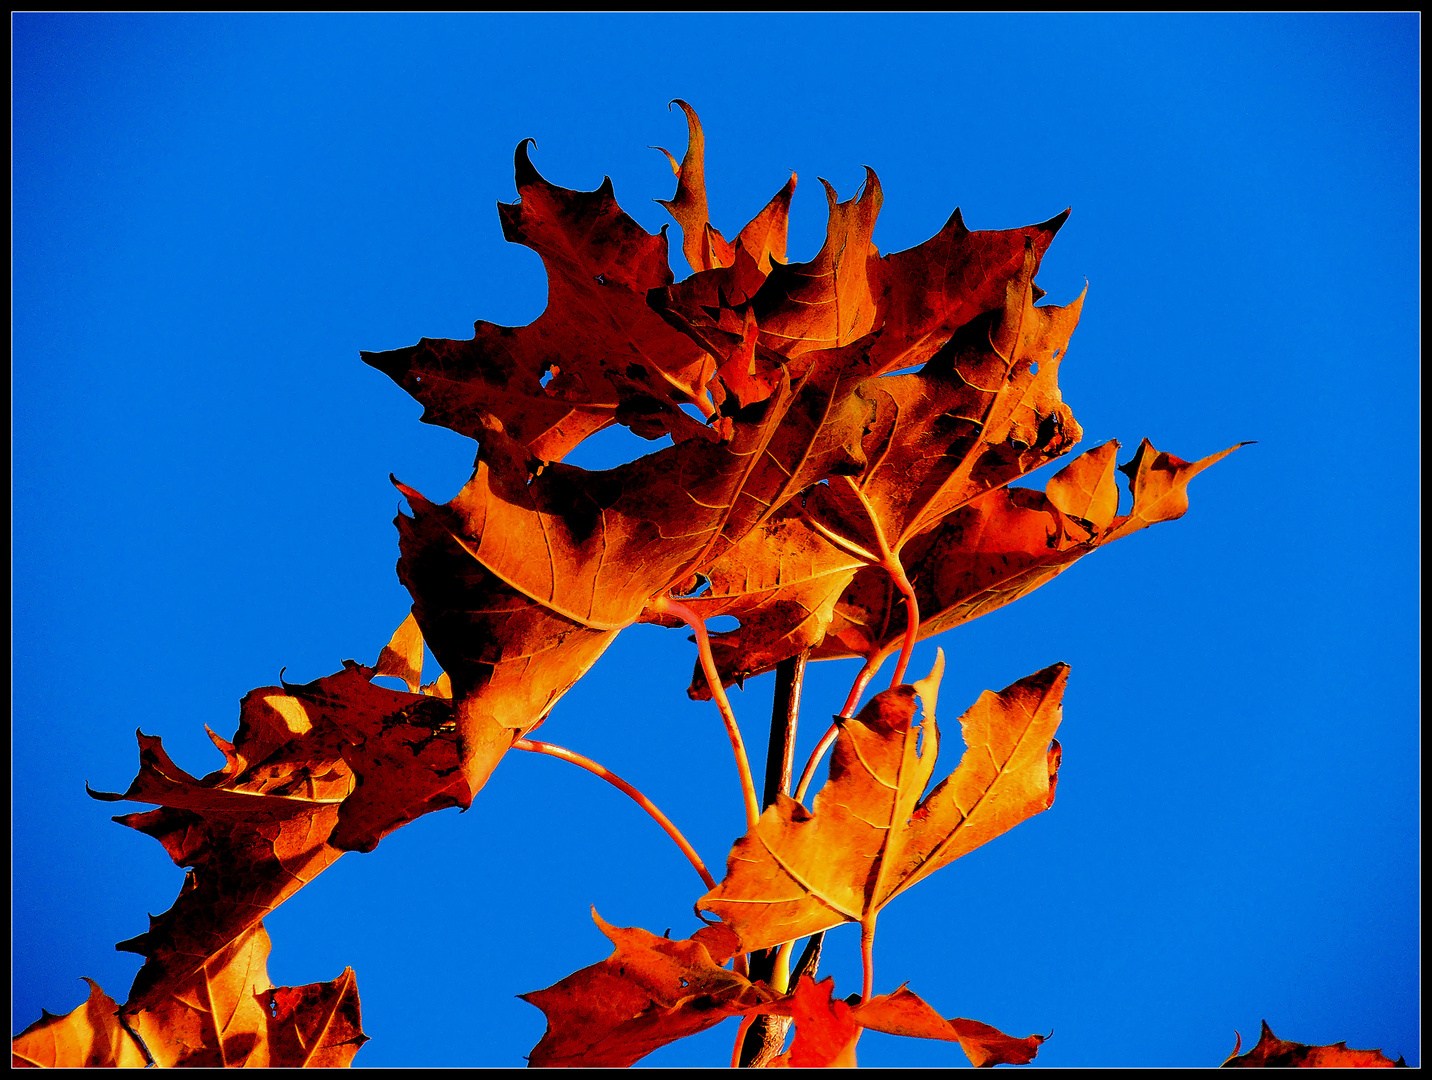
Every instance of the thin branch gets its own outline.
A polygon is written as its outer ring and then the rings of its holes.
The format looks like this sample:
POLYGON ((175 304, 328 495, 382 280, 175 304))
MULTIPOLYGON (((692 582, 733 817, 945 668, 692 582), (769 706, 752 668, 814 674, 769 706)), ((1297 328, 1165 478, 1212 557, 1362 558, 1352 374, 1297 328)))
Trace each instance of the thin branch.
MULTIPOLYGON (((763 808, 773 805, 780 795, 788 794, 792 778, 794 747, 808 650, 778 662, 763 792, 763 808)), ((760 1016, 739 1030, 733 1059, 737 1067, 763 1067, 779 1054, 790 1026, 790 1017, 760 1016)), ((750 954, 750 979, 764 981, 778 993, 786 993, 789 980, 789 958, 794 942, 750 954)))
MULTIPOLYGON (((818 764, 838 736, 839 724, 834 722, 822 737, 808 759, 792 797, 798 802, 804 802, 805 796, 814 776, 818 764)), ((883 653, 876 653, 868 657, 853 685, 838 719, 848 719, 853 715, 863 692, 885 658, 883 653)))
POLYGON ((776 668, 776 680, 762 804, 763 809, 775 803, 778 794, 789 794, 792 777, 794 749, 804 675, 809 653, 808 649, 795 656, 780 661, 776 668))
POLYGON ((753 829, 761 813, 749 762, 738 725, 715 664, 704 622, 686 605, 664 596, 658 596, 650 603, 650 609, 660 614, 670 614, 682 619, 695 633, 700 661, 728 733, 738 769, 745 805, 748 831, 753 829))
POLYGON ((642 792, 606 768, 582 755, 554 744, 522 738, 512 744, 514 748, 547 755, 571 762, 605 780, 625 793, 650 815, 675 842, 699 874, 709 890, 715 888, 716 882, 694 849, 677 828, 642 792))

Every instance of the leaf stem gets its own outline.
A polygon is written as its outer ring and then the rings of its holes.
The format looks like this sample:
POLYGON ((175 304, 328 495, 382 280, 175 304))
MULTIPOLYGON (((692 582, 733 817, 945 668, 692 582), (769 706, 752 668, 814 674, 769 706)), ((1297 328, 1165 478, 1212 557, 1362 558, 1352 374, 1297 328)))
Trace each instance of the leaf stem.
POLYGON ((709 890, 715 888, 716 882, 694 849, 677 828, 645 795, 632 785, 596 762, 568 749, 549 743, 521 738, 512 743, 513 748, 549 755, 575 764, 612 784, 630 797, 650 815, 674 841, 696 870, 709 890))
MULTIPOLYGON (((833 723, 822 737, 808 759, 793 795, 796 802, 803 802, 819 762, 836 739, 839 729, 839 723, 833 723)), ((843 709, 838 715, 839 719, 847 719, 853 715, 862 694, 883 661, 885 654, 878 652, 869 656, 852 686, 843 709)))
POLYGON ((753 830, 761 814, 749 761, 738 725, 711 652, 708 635, 703 621, 687 606, 666 596, 657 596, 648 606, 657 613, 673 615, 683 620, 694 632, 701 664, 726 728, 737 764, 746 812, 748 831, 753 830))
POLYGON ((863 977, 861 1001, 866 1004, 871 1000, 873 992, 873 946, 875 927, 875 917, 873 913, 861 922, 861 945, 863 977))
POLYGON ((879 565, 886 570, 895 586, 906 600, 907 625, 899 658, 892 676, 891 687, 899 685, 903 679, 914 646, 917 641, 920 617, 915 593, 897 553, 888 543, 876 512, 862 488, 850 476, 844 476, 844 480, 861 504, 871 523, 880 553, 879 565))

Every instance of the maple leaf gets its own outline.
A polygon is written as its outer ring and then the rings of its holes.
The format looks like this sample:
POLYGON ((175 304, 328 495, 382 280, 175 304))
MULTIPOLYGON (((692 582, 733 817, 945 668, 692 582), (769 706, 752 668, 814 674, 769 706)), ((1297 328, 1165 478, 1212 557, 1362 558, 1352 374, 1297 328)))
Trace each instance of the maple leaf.
POLYGON ((627 1067, 669 1042, 703 1030, 731 1016, 747 1014, 776 997, 770 990, 718 965, 737 951, 736 935, 718 923, 704 928, 689 939, 673 941, 638 928, 618 928, 605 923, 593 909, 593 919, 615 947, 612 955, 600 963, 584 968, 546 989, 520 995, 546 1014, 548 1028, 528 1059, 531 1066, 627 1067))
POLYGON ((283 1067, 348 1065, 367 1038, 363 1033, 355 981, 351 967, 332 982, 299 987, 273 987, 265 970, 271 942, 260 923, 212 957, 187 980, 166 990, 142 1010, 125 1009, 130 1023, 160 1067, 283 1067))
POLYGON ((862 1027, 848 1002, 833 998, 834 978, 828 977, 817 984, 809 975, 801 975, 787 1005, 794 1022, 795 1032, 791 1048, 772 1062, 772 1067, 801 1068, 856 1067, 856 1048, 862 1027))
MULTIPOLYGON (((1180 517, 1188 509, 1186 486, 1193 477, 1245 443, 1190 463, 1156 450, 1145 440, 1126 468, 1134 479, 1131 513, 1118 516, 1119 491, 1114 476, 1117 441, 1111 441, 1080 456, 1050 479, 1043 493, 1023 488, 994 489, 950 513, 939 527, 908 546, 902 563, 918 597, 921 639, 933 636, 1011 603, 1043 585, 1096 548, 1154 524, 1180 517)), ((905 610, 887 572, 862 568, 832 609, 827 635, 812 654, 822 659, 889 655, 901 646, 907 624, 905 610)), ((739 669, 745 665, 745 656, 726 661, 739 669)), ((768 648, 759 660, 786 650, 768 648)), ((725 649, 738 647, 723 640, 725 649)))
MULTIPOLYGON (((905 550, 981 495, 1065 452, 1081 435, 1058 392, 1056 371, 1081 307, 1034 306, 1037 248, 1031 239, 1021 238, 1024 247, 1018 275, 1003 284, 1004 306, 967 323, 918 373, 867 378, 852 395, 870 406, 858 456, 864 467, 806 490, 799 507, 771 517, 705 572, 714 589, 693 607, 705 617, 724 613, 742 618, 742 626, 713 639, 713 651, 724 682, 733 682, 769 669, 781 660, 813 646, 815 658, 852 655, 850 647, 826 647, 827 635, 862 623, 857 614, 842 613, 834 598, 845 593, 847 602, 873 590, 888 624, 894 587, 904 593, 905 550)), ((693 678, 692 696, 708 695, 700 679, 693 678)), ((878 334, 858 344, 869 350, 878 334)), ((864 655, 880 653, 873 644, 864 655)))
POLYGON ((92 979, 84 978, 90 989, 88 999, 70 1013, 60 1016, 44 1012, 41 1019, 30 1025, 12 1040, 12 1066, 47 1068, 71 1067, 144 1067, 147 1062, 139 1045, 119 1021, 117 1004, 92 979))
POLYGON ((1357 1050, 1348 1048, 1344 1042, 1318 1046, 1303 1044, 1279 1039, 1273 1034, 1265 1019, 1262 1023, 1260 1039, 1254 1048, 1240 1056, 1241 1036, 1236 1034, 1236 1046, 1221 1068, 1283 1067, 1327 1068, 1340 1067, 1367 1068, 1407 1067, 1401 1055, 1395 1062, 1377 1050, 1357 1050))
POLYGON ((273 987, 265 969, 271 943, 260 923, 210 958, 184 982, 171 986, 142 1009, 125 1008, 128 1029, 121 1023, 119 1007, 91 979, 89 1000, 62 1018, 46 1014, 12 1041, 12 1061, 16 1067, 145 1067, 148 1058, 159 1067, 347 1067, 364 1041, 356 982, 351 967, 335 980, 298 987, 273 987))
POLYGON ((90 792, 95 798, 156 803, 160 809, 118 817, 114 820, 158 838, 177 865, 189 869, 178 900, 146 932, 118 946, 145 956, 125 1009, 146 1008, 193 977, 348 850, 371 850, 385 834, 426 812, 462 804, 468 790, 459 777, 451 704, 437 697, 390 690, 372 683, 372 670, 350 662, 342 671, 306 685, 257 689, 242 699, 239 728, 232 743, 209 732, 225 759, 224 767, 199 780, 172 763, 158 738, 138 734, 142 767, 124 794, 90 792))
POLYGON ((688 147, 680 163, 667 151, 658 147, 670 162, 678 181, 677 191, 671 200, 656 200, 671 213, 683 232, 683 253, 693 270, 700 271, 732 266, 736 260, 738 251, 744 252, 762 277, 770 273, 772 262, 785 263, 789 208, 796 181, 795 174, 758 215, 740 231, 734 244, 726 241, 721 232, 710 224, 704 176, 705 137, 695 110, 685 101, 676 99, 672 102, 682 108, 688 123, 688 147))
POLYGON ((898 686, 876 696, 855 719, 844 721, 832 755, 829 780, 816 797, 811 811, 784 795, 764 811, 755 828, 735 844, 728 859, 726 878, 698 901, 698 907, 717 914, 738 933, 746 951, 766 948, 848 922, 860 922, 865 935, 872 935, 877 914, 891 899, 923 878, 1052 804, 1060 752, 1054 737, 1068 666, 1057 663, 996 693, 986 692, 960 719, 967 750, 953 774, 921 800, 938 756, 939 732, 934 713, 943 653, 929 676, 916 684, 898 686), (923 724, 913 724, 917 696, 924 704, 923 724))
POLYGON ((646 291, 672 282, 665 234, 649 235, 616 205, 609 177, 596 192, 578 192, 547 183, 532 166, 524 139, 514 155, 518 202, 498 205, 505 238, 532 248, 541 256, 549 281, 548 307, 532 325, 514 328, 478 321, 471 341, 426 339, 409 348, 360 355, 366 363, 386 373, 424 406, 423 420, 478 438, 483 415, 493 415, 537 459, 559 460, 585 437, 618 420, 648 438, 700 427, 678 408, 690 402, 710 416, 716 410, 705 390, 713 365, 709 356, 647 308, 646 291))
POLYGON ((997 1064, 1026 1064, 1034 1058, 1046 1037, 1035 1034, 1021 1039, 1008 1035, 985 1023, 962 1018, 945 1019, 915 994, 903 986, 893 994, 877 996, 854 1009, 854 1016, 862 1027, 894 1035, 957 1041, 975 1067, 990 1067, 997 1064))

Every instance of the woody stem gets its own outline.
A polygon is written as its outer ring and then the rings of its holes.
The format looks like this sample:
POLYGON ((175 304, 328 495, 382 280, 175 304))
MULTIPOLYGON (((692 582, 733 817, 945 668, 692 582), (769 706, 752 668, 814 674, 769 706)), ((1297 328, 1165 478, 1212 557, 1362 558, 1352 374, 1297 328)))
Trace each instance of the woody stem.
POLYGON ((664 596, 658 596, 650 603, 650 609, 658 613, 675 615, 687 624, 695 634, 700 662, 726 728, 737 764, 745 807, 748 831, 754 829, 760 814, 753 777, 741 734, 710 649, 709 638, 703 621, 686 605, 664 596))
MULTIPOLYGON (((809 650, 778 662, 763 792, 763 809, 776 803, 779 796, 789 793, 793 770, 793 755, 805 666, 809 650)), ((737 1067, 748 1067, 765 1063, 779 1052, 790 1025, 789 1018, 762 1016, 738 1030, 737 1047, 733 1059, 737 1067)), ((764 981, 780 994, 787 991, 789 956, 795 942, 750 954, 750 979, 764 981)))
POLYGON ((649 798, 632 785, 596 762, 568 749, 544 742, 522 738, 514 741, 513 748, 549 755, 573 763, 605 780, 625 793, 653 818, 672 839, 695 868, 709 890, 715 887, 715 881, 694 849, 673 823, 652 802, 649 798))

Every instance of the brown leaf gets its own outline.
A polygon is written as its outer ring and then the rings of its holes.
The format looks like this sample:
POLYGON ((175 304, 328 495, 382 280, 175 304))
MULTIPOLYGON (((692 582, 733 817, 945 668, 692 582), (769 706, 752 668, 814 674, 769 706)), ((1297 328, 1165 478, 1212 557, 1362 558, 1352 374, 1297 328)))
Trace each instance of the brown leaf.
POLYGON ((593 911, 594 921, 616 947, 608 959, 579 971, 544 990, 520 995, 545 1013, 548 1027, 529 1058, 530 1066, 626 1067, 671 1041, 702 1031, 726 1018, 752 1011, 776 997, 769 991, 718 965, 727 957, 713 958, 706 945, 736 944, 730 931, 700 932, 691 939, 674 941, 637 928, 616 928, 606 923, 593 911))
POLYGON ((262 997, 271 988, 266 969, 270 941, 261 924, 257 924, 211 957, 186 979, 172 984, 150 998, 142 1010, 126 1005, 129 1021, 160 1067, 269 1067, 267 1028, 269 1016, 262 997))
POLYGON ((124 795, 91 792, 96 798, 157 803, 161 808, 115 819, 158 838, 178 866, 189 868, 180 896, 168 911, 151 921, 149 930, 119 947, 146 956, 125 1009, 144 1008, 184 985, 257 927, 263 918, 350 849, 370 850, 387 832, 428 811, 463 804, 467 790, 459 778, 450 704, 440 698, 391 690, 371 683, 372 670, 350 663, 343 671, 305 686, 255 689, 243 699, 239 728, 232 743, 210 733, 226 760, 223 768, 199 780, 175 766, 158 739, 139 734, 142 768, 124 795))
MULTIPOLYGON (((773 536, 780 511, 755 523, 763 527, 704 571, 709 579, 731 582, 759 565, 760 592, 724 595, 721 613, 742 617, 742 627, 714 639, 723 680, 730 682, 770 669, 779 661, 814 645, 816 657, 877 654, 897 620, 896 638, 903 637, 905 612, 886 569, 876 564, 883 547, 910 566, 905 550, 926 551, 925 535, 970 502, 1064 452, 1081 434, 1057 389, 1058 364, 1078 317, 1079 305, 1034 307, 1032 278, 1041 246, 1015 233, 1024 246, 1018 276, 1003 285, 1005 307, 963 327, 937 357, 914 374, 876 377, 885 328, 845 349, 819 353, 798 392, 797 405, 828 384, 833 392, 809 413, 820 432, 805 437, 814 470, 790 469, 785 484, 763 493, 766 505, 778 507, 803 487, 808 489, 798 512, 805 523, 781 522, 782 536, 773 536), (804 568, 773 590, 782 546, 805 550, 804 568), (846 373, 865 380, 853 387, 826 373, 836 354, 842 354, 846 373), (842 471, 848 477, 808 486, 842 471), (826 606, 834 593, 844 594, 833 610, 826 606)), ((773 435, 768 453, 784 447, 789 422, 773 435)), ((693 678, 692 695, 705 696, 704 679, 693 678)), ((996 233, 995 250, 1010 238, 996 233)))
POLYGON ((877 379, 864 384, 861 390, 876 401, 876 418, 863 446, 870 465, 858 478, 858 492, 836 483, 817 487, 806 506, 813 519, 832 532, 874 553, 881 547, 875 523, 889 548, 897 554, 910 539, 934 527, 953 510, 1068 451, 1082 432, 1060 397, 1056 376, 1060 359, 1079 317, 1080 301, 1066 308, 1032 305, 1032 277, 1038 261, 1033 246, 1028 245, 1021 274, 1009 283, 1004 311, 965 326, 920 372, 877 379))
POLYGON ((362 1033, 360 1005, 353 970, 346 967, 341 976, 331 982, 295 987, 277 987, 268 991, 266 1005, 271 1017, 268 1023, 271 1065, 277 1067, 350 1067, 355 1054, 369 1038, 362 1033))
POLYGON ((12 1040, 12 1068, 144 1067, 146 1062, 141 1048, 119 1022, 117 1005, 92 979, 84 978, 91 988, 88 999, 69 1013, 61 1016, 44 1012, 41 1019, 30 1025, 12 1040))
POLYGON ((1033 1060, 1045 1038, 1036 1034, 1022 1039, 1010 1036, 987 1024, 962 1018, 945 1019, 915 994, 902 987, 893 994, 877 996, 855 1008, 854 1017, 863 1027, 893 1035, 957 1041, 975 1067, 990 1067, 997 1064, 1026 1064, 1033 1060))
POLYGON ((1058 743, 1052 743, 1068 668, 1058 663, 995 694, 987 691, 960 719, 967 749, 954 773, 920 801, 939 752, 935 700, 943 657, 927 679, 879 693, 854 720, 844 721, 833 752, 828 782, 816 796, 812 812, 784 795, 763 813, 755 828, 732 847, 725 879, 697 903, 699 908, 716 913, 736 930, 746 951, 766 948, 850 921, 873 927, 875 916, 893 897, 931 873, 1052 804, 1059 759, 1058 743), (913 725, 916 696, 924 703, 924 724, 913 725))
POLYGON ((437 657, 453 679, 464 776, 475 793, 515 737, 540 723, 557 699, 596 659, 619 629, 636 621, 652 598, 660 596, 733 539, 763 507, 745 489, 791 396, 783 380, 780 394, 733 422, 730 442, 689 440, 612 470, 592 472, 557 463, 538 468, 489 416, 475 473, 457 497, 441 508, 401 484, 415 516, 399 520, 403 558, 398 571, 414 597, 414 613, 437 657), (533 673, 526 669, 539 652, 545 662, 533 673))
POLYGON ((1252 1050, 1240 1056, 1241 1035, 1237 1036, 1236 1044, 1232 1054, 1221 1066, 1225 1068, 1278 1067, 1341 1067, 1366 1068, 1407 1067, 1401 1055, 1395 1062, 1377 1050, 1361 1050, 1349 1049, 1344 1042, 1319 1046, 1307 1045, 1276 1038, 1267 1023, 1263 1020, 1259 1042, 1252 1050))
POLYGON ((735 260, 732 246, 710 223, 704 176, 704 134, 695 110, 683 100, 675 99, 672 103, 681 107, 688 121, 688 146, 681 163, 677 164, 669 153, 662 150, 670 161, 678 181, 677 190, 672 200, 656 200, 668 210, 683 231, 683 253, 693 270, 699 271, 729 265, 735 260))
POLYGON ((1244 442, 1192 463, 1155 449, 1148 440, 1144 438, 1132 460, 1120 468, 1129 478, 1134 501, 1133 509, 1127 519, 1117 524, 1113 536, 1127 535, 1156 523, 1180 518, 1188 509, 1187 483, 1205 469, 1248 443, 1244 442))
MULTIPOLYGON (((512 437, 540 460, 558 460, 585 437, 619 419, 623 405, 648 418, 662 415, 673 421, 679 404, 694 403, 708 416, 715 412, 705 388, 714 366, 702 349, 672 329, 646 305, 646 291, 672 283, 665 235, 649 235, 616 205, 609 178, 596 192, 576 192, 550 184, 531 165, 525 140, 516 150, 517 203, 499 205, 505 239, 533 248, 541 257, 549 279, 548 307, 532 325, 512 328, 479 321, 469 341, 424 339, 414 347, 361 355, 365 362, 389 375, 425 407, 422 420, 480 438, 482 415, 497 416, 512 437)), ((652 438, 650 423, 639 432, 652 438)))

